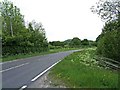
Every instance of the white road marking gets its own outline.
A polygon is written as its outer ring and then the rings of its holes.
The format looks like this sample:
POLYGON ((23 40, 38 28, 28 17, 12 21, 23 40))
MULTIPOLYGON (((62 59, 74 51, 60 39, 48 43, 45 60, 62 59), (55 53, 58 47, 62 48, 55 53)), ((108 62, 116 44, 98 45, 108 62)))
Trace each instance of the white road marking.
POLYGON ((0 71, 1 72, 3 72, 13 69, 24 66, 25 65, 29 64, 30 63, 26 63, 16 66, 10 68, 0 71))
POLYGON ((54 66, 60 62, 62 60, 59 60, 59 61, 55 63, 51 66, 38 75, 31 80, 32 82, 36 80, 45 73, 49 70, 54 66))
MULTIPOLYGON (((16 59, 17 60, 15 60, 3 62, 0 63, 1 64, 9 63, 19 61, 24 60, 30 58, 28 59, 32 58, 34 57, 27 57, 29 58, 16 59)), ((38 57, 48 55, 50 54, 46 54, 44 55, 34 56, 35 57, 38 57)), ((65 51, 65 52, 78 51, 80 50, 72 50, 70 51, 65 51)), ((58 53, 60 53, 59 51, 58 53)), ((55 54, 54 52, 53 54, 55 54)), ((62 53, 62 52, 61 51, 61 53, 62 53)), ((57 53, 56 52, 56 54, 57 54, 57 53)))
POLYGON ((0 63, 1 64, 9 63, 18 61, 23 60, 25 59, 17 59, 15 60, 3 62, 0 63))
POLYGON ((14 62, 23 60, 28 59, 35 57, 40 57, 38 56, 34 56, 32 57, 24 58, 13 60, 0 63, 1 64, 11 63, 14 62))
POLYGON ((19 90, 23 90, 23 89, 27 88, 27 85, 22 86, 19 90))

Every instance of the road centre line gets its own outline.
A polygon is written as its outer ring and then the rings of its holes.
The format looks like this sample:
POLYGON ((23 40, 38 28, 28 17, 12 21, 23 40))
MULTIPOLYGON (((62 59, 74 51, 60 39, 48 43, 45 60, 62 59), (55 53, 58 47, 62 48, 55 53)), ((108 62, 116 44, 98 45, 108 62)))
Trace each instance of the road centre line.
POLYGON ((0 71, 0 72, 4 72, 10 70, 20 67, 24 66, 25 65, 29 64, 30 63, 26 63, 16 66, 10 68, 0 71))
POLYGON ((45 70, 41 73, 39 74, 31 80, 32 82, 36 80, 45 73, 49 70, 54 66, 60 62, 62 60, 59 60, 59 61, 55 63, 45 70))

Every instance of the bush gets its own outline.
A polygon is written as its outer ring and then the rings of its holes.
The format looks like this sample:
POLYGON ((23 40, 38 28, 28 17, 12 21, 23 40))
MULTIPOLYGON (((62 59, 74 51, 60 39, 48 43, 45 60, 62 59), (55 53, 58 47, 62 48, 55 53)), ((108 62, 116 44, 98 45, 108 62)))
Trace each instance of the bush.
POLYGON ((29 37, 27 35, 23 37, 22 35, 17 35, 19 36, 12 36, 14 37, 7 36, 3 36, 2 41, 2 53, 3 57, 6 56, 13 55, 22 54, 33 53, 47 51, 48 49, 48 45, 47 40, 46 42, 44 38, 40 38, 41 37, 39 36, 35 38, 35 37, 34 36, 32 40, 31 38, 33 36, 29 37), (33 39, 35 39, 38 38, 40 39, 36 40, 33 41, 33 39))
POLYGON ((49 49, 61 49, 63 47, 61 46, 54 46, 49 44, 49 49))
POLYGON ((113 31, 112 31, 105 33, 104 37, 101 38, 98 43, 97 54, 101 55, 105 57, 113 59, 120 62, 119 60, 120 58, 120 32, 116 30, 115 30, 113 31))

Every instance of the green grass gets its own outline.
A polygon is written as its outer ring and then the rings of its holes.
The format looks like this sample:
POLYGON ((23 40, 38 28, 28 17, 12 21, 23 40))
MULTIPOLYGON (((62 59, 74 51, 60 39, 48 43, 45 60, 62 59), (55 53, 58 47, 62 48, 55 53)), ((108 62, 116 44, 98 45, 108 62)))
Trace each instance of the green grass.
POLYGON ((68 56, 62 61, 58 64, 50 71, 49 76, 53 78, 50 80, 56 80, 61 81, 68 87, 77 88, 75 87, 84 88, 116 88, 118 84, 118 73, 115 71, 108 70, 100 67, 98 66, 96 61, 93 58, 95 54, 95 49, 87 49, 82 51, 76 52, 74 53, 69 56, 68 56))
POLYGON ((14 60, 18 59, 29 58, 30 57, 43 55, 47 54, 60 52, 65 51, 74 50, 79 48, 63 48, 61 49, 52 49, 48 51, 39 53, 31 53, 25 54, 21 54, 10 56, 4 57, 2 58, 2 62, 14 60))

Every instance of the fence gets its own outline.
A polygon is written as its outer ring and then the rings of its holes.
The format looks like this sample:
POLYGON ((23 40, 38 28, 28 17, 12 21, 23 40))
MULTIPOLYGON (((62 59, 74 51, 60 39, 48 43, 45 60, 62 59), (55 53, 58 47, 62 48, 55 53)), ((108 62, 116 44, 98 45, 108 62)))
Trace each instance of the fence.
POLYGON ((117 70, 120 70, 120 62, 114 60, 109 58, 97 56, 96 56, 93 58, 97 60, 99 65, 103 67, 106 67, 117 70))

